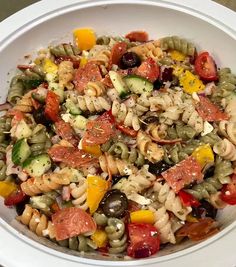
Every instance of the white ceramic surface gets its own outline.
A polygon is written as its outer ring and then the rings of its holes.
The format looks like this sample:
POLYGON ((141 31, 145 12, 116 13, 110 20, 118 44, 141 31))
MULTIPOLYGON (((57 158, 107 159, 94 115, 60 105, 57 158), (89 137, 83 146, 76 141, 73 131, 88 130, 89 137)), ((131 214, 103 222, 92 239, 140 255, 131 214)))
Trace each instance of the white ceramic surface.
MULTIPOLYGON (((0 24, 0 57, 1 61, 0 68, 1 79, 0 83, 2 102, 6 96, 9 77, 8 72, 12 75, 15 66, 22 61, 23 56, 33 52, 52 43, 71 40, 71 33, 74 28, 81 27, 93 27, 98 34, 122 34, 137 29, 143 29, 150 33, 151 38, 157 38, 168 35, 178 35, 188 38, 197 44, 199 50, 204 49, 211 52, 219 65, 230 66, 236 73, 236 55, 235 51, 236 33, 236 14, 207 0, 202 1, 196 0, 178 0, 166 1, 158 0, 154 1, 142 0, 124 1, 120 0, 110 1, 48 0, 44 0, 16 14, 0 24)), ((7 209, 0 203, 0 245, 3 246, 4 255, 0 253, 0 258, 7 266, 26 266, 27 262, 32 264, 33 254, 37 259, 34 264, 38 266, 43 262, 49 264, 52 259, 57 259, 57 265, 62 266, 74 266, 74 262, 80 262, 84 267, 84 264, 108 265, 119 266, 153 264, 158 263, 158 266, 166 266, 170 260, 176 266, 183 259, 185 263, 205 251, 202 255, 214 255, 212 249, 220 250, 225 242, 231 249, 230 242, 236 241, 235 229, 229 235, 229 240, 225 235, 236 226, 236 208, 230 208, 224 211, 219 218, 222 225, 222 231, 217 235, 203 242, 193 246, 188 242, 176 247, 170 247, 159 253, 157 257, 136 261, 114 261, 110 262, 103 258, 99 261, 95 261, 96 256, 87 258, 66 254, 61 251, 54 250, 45 246, 45 241, 40 240, 41 245, 33 240, 38 238, 31 234, 14 221, 14 211, 7 209), (26 248, 27 252, 22 252, 30 259, 22 264, 19 247, 26 248), (11 260, 6 257, 10 251, 13 256, 11 260), (21 262, 17 262, 13 255, 20 257, 21 262), (168 256, 168 252, 174 252, 168 256), (16 229, 12 228, 12 224, 16 229)), ((205 265, 199 257, 195 259, 203 266, 219 266, 217 260, 214 265, 209 265, 210 261, 205 265)))

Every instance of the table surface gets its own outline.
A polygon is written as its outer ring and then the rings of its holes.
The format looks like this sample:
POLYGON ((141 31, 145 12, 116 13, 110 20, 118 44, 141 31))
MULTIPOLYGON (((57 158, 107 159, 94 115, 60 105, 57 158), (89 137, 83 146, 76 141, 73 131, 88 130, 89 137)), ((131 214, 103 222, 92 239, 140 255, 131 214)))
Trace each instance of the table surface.
MULTIPOLYGON (((6 18, 12 14, 25 7, 34 3, 38 2, 40 0, 0 0, 1 7, 0 12, 0 21, 1 21, 6 18)), ((216 2, 226 6, 226 7, 230 8, 235 11, 236 11, 236 0, 213 0, 216 2)), ((51 0, 47 0, 49 1, 51 0)))

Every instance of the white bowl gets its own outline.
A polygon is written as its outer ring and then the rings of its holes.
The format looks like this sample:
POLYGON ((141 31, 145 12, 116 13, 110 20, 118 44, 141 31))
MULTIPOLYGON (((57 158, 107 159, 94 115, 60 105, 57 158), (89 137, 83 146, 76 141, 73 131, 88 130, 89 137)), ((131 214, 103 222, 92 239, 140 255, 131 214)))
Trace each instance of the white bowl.
MULTIPOLYGON (((136 29, 142 29, 148 32, 151 38, 155 39, 169 35, 178 35, 193 41, 199 50, 203 49, 211 52, 219 66, 231 67, 232 71, 236 73, 236 55, 235 51, 236 37, 236 14, 207 0, 202 4, 197 0, 173 1, 163 1, 159 0, 153 1, 136 0, 124 1, 120 0, 110 1, 103 0, 85 1, 73 0, 69 2, 65 0, 51 0, 40 2, 16 14, 0 24, 1 39, 0 44, 0 55, 1 61, 0 70, 1 78, 0 83, 2 103, 6 98, 9 76, 13 75, 16 65, 25 61, 24 56, 32 54, 39 49, 53 43, 72 40, 72 30, 81 27, 93 27, 98 35, 105 34, 112 34, 116 35, 123 34, 136 29)), ((228 207, 219 214, 218 218, 222 229, 220 233, 198 244, 189 241, 178 245, 167 247, 151 258, 135 261, 124 261, 114 257, 106 257, 96 254, 81 253, 63 249, 44 239, 38 237, 14 220, 15 212, 5 207, 0 202, 0 231, 8 231, 16 237, 40 250, 60 258, 66 259, 70 262, 79 262, 105 266, 110 265, 116 266, 139 265, 158 263, 181 256, 199 249, 222 237, 236 226, 236 207, 228 207)))

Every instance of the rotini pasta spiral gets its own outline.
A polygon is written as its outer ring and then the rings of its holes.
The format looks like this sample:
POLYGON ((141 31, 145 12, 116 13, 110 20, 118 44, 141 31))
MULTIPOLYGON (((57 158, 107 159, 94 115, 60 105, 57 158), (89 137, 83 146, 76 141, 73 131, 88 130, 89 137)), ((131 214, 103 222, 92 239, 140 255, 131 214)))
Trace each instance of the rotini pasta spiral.
POLYGON ((84 94, 88 96, 97 97, 98 97, 104 94, 105 90, 105 88, 103 84, 101 82, 97 81, 98 82, 88 82, 84 90, 84 94))
POLYGON ((143 165, 145 161, 144 157, 137 149, 132 147, 128 147, 125 143, 121 142, 113 142, 111 141, 105 144, 101 147, 104 152, 107 152, 112 155, 116 157, 120 158, 136 165, 137 166, 141 166, 143 165))
POLYGON ((177 36, 172 36, 168 37, 165 37, 160 40, 160 45, 163 50, 170 50, 168 49, 176 50, 184 54, 184 55, 193 56, 196 50, 195 46, 191 43, 184 39, 177 36))
POLYGON ((6 116, 2 116, 1 118, 0 116, 0 143, 3 143, 4 142, 6 138, 7 132, 9 132, 11 128, 11 118, 10 118, 6 116))
POLYGON ((151 162, 156 162, 160 161, 163 157, 164 156, 164 152, 163 148, 157 145, 156 143, 152 142, 151 138, 145 133, 143 131, 139 131, 137 137, 137 146, 141 153, 151 162))
POLYGON ((150 123, 150 125, 149 123, 146 129, 146 132, 152 137, 156 139, 156 140, 163 139, 167 136, 167 129, 168 129, 167 125, 163 124, 150 123))
POLYGON ((59 44, 59 45, 51 47, 49 47, 51 54, 57 57, 66 56, 78 56, 80 53, 80 51, 78 47, 70 44, 59 44))
POLYGON ((131 127, 135 130, 139 130, 140 128, 140 124, 138 116, 135 110, 131 108, 128 108, 124 103, 120 103, 116 100, 115 100, 112 105, 112 115, 116 118, 118 122, 123 122, 124 125, 130 127, 131 127))
POLYGON ((84 210, 86 210, 88 209, 87 198, 87 189, 88 187, 86 179, 81 179, 78 184, 72 183, 70 184, 71 194, 72 198, 73 196, 72 204, 76 207, 78 207, 84 210))
POLYGON ((22 69, 22 73, 19 78, 22 80, 23 84, 25 89, 30 89, 35 88, 41 84, 44 80, 45 76, 45 73, 43 69, 40 65, 33 65, 28 68, 23 70, 22 69))
POLYGON ((17 75, 13 77, 11 81, 7 97, 7 101, 13 105, 14 104, 23 96, 24 92, 24 86, 21 80, 19 79, 20 75, 17 75))
POLYGON ((160 239, 162 244, 166 243, 171 242, 169 243, 175 244, 176 242, 174 234, 171 228, 171 224, 170 220, 169 215, 165 207, 166 206, 163 206, 157 209, 157 210, 150 208, 151 211, 153 211, 155 220, 154 226, 157 228, 160 234, 160 239))
POLYGON ((86 252, 97 249, 97 247, 95 243, 88 237, 82 236, 84 235, 80 235, 78 236, 72 237, 68 239, 59 241, 57 242, 60 246, 69 248, 70 249, 82 252, 86 252))
POLYGON ((55 231, 52 222, 48 220, 46 216, 43 214, 39 214, 41 213, 37 210, 28 205, 26 205, 24 210, 21 216, 18 216, 17 219, 19 221, 25 225, 28 226, 31 231, 36 233, 39 236, 45 236, 47 235, 51 239, 55 238, 55 231))
POLYGON ((223 140, 215 144, 213 148, 214 152, 219 155, 219 156, 223 158, 231 161, 235 161, 236 159, 236 148, 228 139, 224 138, 223 140))
POLYGON ((212 204, 211 205, 217 209, 221 209, 225 208, 227 204, 222 200, 220 196, 221 194, 221 192, 218 192, 214 194, 211 194, 208 201, 212 204))
POLYGON ((149 188, 154 180, 156 179, 156 177, 148 171, 148 165, 144 165, 139 171, 129 176, 128 179, 123 178, 117 183, 112 187, 115 189, 117 189, 125 193, 128 198, 133 200, 135 196, 143 190, 149 188))
POLYGON ((108 218, 105 214, 101 213, 99 213, 95 212, 93 215, 93 217, 95 221, 98 226, 106 226, 107 224, 108 218))
POLYGON ((145 93, 142 94, 137 98, 135 106, 136 112, 137 110, 137 115, 140 116, 148 111, 149 111, 150 105, 150 98, 149 94, 145 93))
POLYGON ((109 155, 103 155, 99 157, 99 162, 100 166, 103 171, 108 173, 109 172, 113 175, 118 175, 116 174, 124 175, 128 175, 137 171, 136 167, 126 161, 116 158, 111 155, 107 154, 109 155))
POLYGON ((173 212, 177 218, 178 217, 181 220, 186 220, 186 216, 192 211, 191 207, 184 207, 182 204, 180 199, 170 187, 167 183, 164 183, 163 186, 160 182, 156 181, 155 181, 153 185, 153 189, 158 195, 157 197, 159 202, 163 204, 165 206, 166 210, 173 212))
POLYGON ((0 181, 2 181, 6 179, 6 172, 7 168, 6 163, 2 160, 0 160, 0 181))
POLYGON ((47 215, 51 215, 51 209, 50 209, 52 204, 55 203, 56 198, 59 194, 55 191, 50 191, 52 192, 49 192, 39 196, 36 196, 30 197, 30 206, 33 208, 37 209, 41 211, 45 214, 47 215))
POLYGON ((122 253, 122 252, 126 250, 127 246, 127 236, 125 233, 125 226, 123 221, 117 218, 109 218, 107 224, 108 224, 105 228, 109 241, 110 248, 109 249, 109 253, 114 254, 122 253))
POLYGON ((74 72, 73 63, 70 61, 63 61, 59 64, 58 69, 59 87, 60 85, 63 89, 64 87, 70 90, 73 89, 74 85, 70 82, 73 80, 74 76, 74 72))
POLYGON ((180 116, 182 112, 182 110, 177 106, 170 106, 172 107, 168 107, 162 114, 161 112, 159 119, 160 123, 163 123, 168 125, 172 125, 175 121, 179 120, 180 116))
POLYGON ((109 64, 111 53, 112 52, 108 49, 103 49, 103 50, 96 52, 98 53, 93 54, 93 57, 89 58, 89 61, 95 61, 98 65, 102 65, 106 67, 107 68, 109 64))
POLYGON ((33 105, 31 95, 32 95, 32 91, 30 91, 24 95, 23 96, 22 98, 17 101, 14 107, 14 110, 18 110, 24 113, 29 113, 33 111, 33 105))
POLYGON ((112 107, 111 106, 107 99, 103 97, 100 96, 98 97, 83 95, 85 96, 78 96, 77 99, 76 106, 82 110, 83 111, 88 111, 91 113, 98 112, 106 110, 108 110, 112 107))
POLYGON ((51 148, 51 142, 49 137, 47 133, 47 130, 45 126, 41 124, 37 124, 35 128, 34 128, 32 132, 32 136, 28 139, 28 142, 30 145, 31 152, 33 156, 34 156, 45 153, 50 146, 51 148))
POLYGON ((123 37, 117 36, 113 37, 115 36, 110 36, 102 35, 104 36, 99 36, 96 41, 96 44, 101 45, 106 45, 111 46, 118 42, 119 42, 123 41, 128 43, 130 42, 129 39, 123 37))
POLYGON ((151 41, 144 44, 138 45, 129 49, 128 51, 130 51, 134 52, 140 56, 142 60, 145 60, 150 57, 154 59, 154 60, 158 60, 162 58, 163 56, 163 52, 161 48, 160 47, 160 41, 158 40, 154 40, 156 41, 151 41))
POLYGON ((222 135, 227 138, 235 145, 236 145, 236 122, 226 121, 220 121, 218 127, 218 131, 220 135, 222 135))
POLYGON ((216 156, 215 163, 215 167, 214 176, 217 177, 221 184, 226 184, 230 183, 231 180, 230 175, 233 173, 233 169, 231 161, 224 159, 218 156, 216 156))
POLYGON ((167 128, 167 132, 168 138, 173 139, 181 138, 184 141, 186 141, 193 138, 196 134, 197 133, 195 129, 192 127, 188 125, 184 125, 183 123, 178 123, 177 121, 176 125, 167 128))
POLYGON ((21 188, 24 193, 30 196, 34 196, 40 194, 40 193, 49 192, 58 189, 64 185, 68 185, 74 180, 77 175, 77 171, 75 169, 63 168, 63 169, 56 173, 51 173, 45 174, 41 177, 30 178, 26 181, 21 184, 21 188))

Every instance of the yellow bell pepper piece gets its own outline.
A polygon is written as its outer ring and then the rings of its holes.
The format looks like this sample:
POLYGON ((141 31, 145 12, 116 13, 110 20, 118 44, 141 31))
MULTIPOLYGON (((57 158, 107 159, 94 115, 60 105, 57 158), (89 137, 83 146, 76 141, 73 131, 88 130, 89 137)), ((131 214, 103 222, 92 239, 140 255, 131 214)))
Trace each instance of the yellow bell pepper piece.
POLYGON ((184 61, 186 57, 184 54, 176 50, 172 50, 169 52, 172 59, 178 61, 184 61))
POLYGON ((83 57, 82 57, 80 61, 80 63, 79 67, 84 67, 87 63, 88 62, 87 58, 83 57))
POLYGON ((101 177, 100 176, 96 176, 88 175, 87 178, 87 182, 88 186, 87 191, 87 203, 90 210, 91 215, 92 214, 96 211, 98 207, 100 202, 107 191, 109 187, 109 183, 101 177))
POLYGON ((81 29, 77 29, 73 32, 75 44, 80 48, 78 49, 85 50, 90 50, 96 43, 96 38, 95 34, 93 30, 88 28, 79 28, 81 29))
POLYGON ((205 144, 198 147, 193 151, 192 155, 202 167, 203 168, 206 164, 214 162, 214 154, 210 145, 209 144, 205 144))
POLYGON ((195 92, 199 92, 203 90, 204 90, 205 86, 201 80, 195 75, 189 71, 187 69, 181 76, 180 74, 179 81, 181 86, 183 86, 183 90, 187 93, 191 94, 195 92))
POLYGON ((84 146, 82 144, 82 149, 86 152, 93 155, 98 156, 100 156, 102 153, 100 147, 100 145, 86 146, 88 145, 84 146))
POLYGON ((53 62, 49 59, 47 58, 44 60, 43 67, 44 72, 54 74, 56 74, 58 70, 58 66, 53 62))
POLYGON ((4 197, 4 198, 11 194, 11 193, 17 189, 16 183, 15 185, 14 183, 7 181, 0 181, 0 196, 4 197))
POLYGON ((178 77, 180 77, 184 72, 184 68, 176 65, 171 66, 173 67, 173 74, 178 77))
POLYGON ((186 218, 187 223, 188 222, 192 222, 192 223, 200 221, 197 219, 198 218, 191 216, 193 215, 188 214, 186 218))
POLYGON ((91 236, 91 238, 97 246, 98 248, 105 247, 107 244, 108 238, 106 232, 102 230, 97 229, 91 236))
POLYGON ((130 218, 132 223, 145 223, 154 224, 155 220, 154 213, 152 211, 148 210, 139 210, 137 211, 131 212, 130 214, 130 218))

